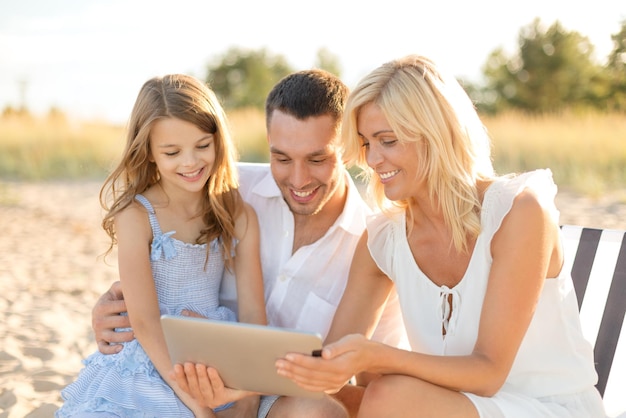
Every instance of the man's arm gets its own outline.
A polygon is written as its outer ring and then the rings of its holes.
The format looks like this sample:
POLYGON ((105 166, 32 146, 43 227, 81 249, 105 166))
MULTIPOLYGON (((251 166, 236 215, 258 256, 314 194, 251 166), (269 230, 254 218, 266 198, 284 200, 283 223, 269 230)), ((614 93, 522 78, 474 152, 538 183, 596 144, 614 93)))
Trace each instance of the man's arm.
POLYGON ((133 331, 116 332, 114 328, 130 328, 130 324, 128 316, 120 314, 126 312, 126 305, 123 298, 121 284, 119 281, 112 284, 111 288, 99 298, 92 310, 92 326, 99 351, 104 354, 114 354, 119 352, 124 347, 118 343, 131 341, 134 337, 133 331))

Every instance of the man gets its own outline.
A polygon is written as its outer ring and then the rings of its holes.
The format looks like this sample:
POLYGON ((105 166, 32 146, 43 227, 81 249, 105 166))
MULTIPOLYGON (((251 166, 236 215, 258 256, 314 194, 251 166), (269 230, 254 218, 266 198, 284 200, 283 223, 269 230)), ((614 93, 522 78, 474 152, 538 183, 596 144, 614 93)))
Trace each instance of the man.
MULTIPOLYGON (((342 161, 340 131, 348 89, 338 78, 322 70, 296 72, 284 78, 270 92, 266 101, 266 124, 271 164, 240 164, 240 191, 244 199, 253 206, 259 219, 266 308, 269 325, 317 332, 326 337, 346 284, 354 249, 365 227, 365 218, 370 212, 345 168, 342 161)), ((355 386, 342 391, 336 398, 326 396, 321 400, 287 397, 262 397, 258 417, 344 417, 357 412, 360 392, 355 386)), ((116 314, 125 310, 121 297, 120 292, 113 289, 100 299, 93 312, 93 323, 100 352, 114 352, 108 342, 120 342, 132 338, 132 334, 113 333, 111 328, 128 326, 127 319, 116 314)), ((207 405, 215 405, 241 398, 244 393, 220 387, 221 380, 213 374, 209 378, 204 369, 186 366, 183 373, 181 367, 177 367, 177 382, 198 399, 203 399, 207 405)), ((373 338, 394 345, 400 345, 405 336, 397 302, 396 298, 388 302, 373 338)), ((226 275, 222 287, 221 302, 237 311, 234 278, 226 275)))

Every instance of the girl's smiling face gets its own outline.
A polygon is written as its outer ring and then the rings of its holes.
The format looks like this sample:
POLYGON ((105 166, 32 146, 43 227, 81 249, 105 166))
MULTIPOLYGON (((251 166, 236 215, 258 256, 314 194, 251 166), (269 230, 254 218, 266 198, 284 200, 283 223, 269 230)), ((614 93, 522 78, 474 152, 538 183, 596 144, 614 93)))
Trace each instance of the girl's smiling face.
POLYGON ((195 125, 187 121, 171 117, 157 120, 153 125, 150 134, 151 159, 157 166, 160 176, 160 180, 163 186, 172 186, 194 192, 202 191, 210 176, 215 162, 215 147, 213 134, 202 131, 195 125))

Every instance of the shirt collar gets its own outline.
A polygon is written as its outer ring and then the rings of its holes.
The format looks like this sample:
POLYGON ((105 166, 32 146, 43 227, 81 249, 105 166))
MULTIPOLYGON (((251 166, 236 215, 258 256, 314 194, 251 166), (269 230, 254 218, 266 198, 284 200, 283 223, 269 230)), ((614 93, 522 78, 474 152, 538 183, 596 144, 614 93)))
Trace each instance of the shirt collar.
POLYGON ((341 227, 341 228, 354 235, 360 236, 364 231, 366 224, 366 217, 373 212, 363 199, 358 189, 348 171, 346 170, 345 172, 347 188, 347 197, 344 209, 333 226, 341 227))
MULTIPOLYGON (((333 225, 330 229, 341 228, 351 234, 360 236, 363 232, 365 228, 365 218, 373 212, 363 199, 358 189, 348 171, 344 169, 344 175, 346 176, 347 196, 344 209, 333 225)), ((264 178, 255 185, 251 192, 265 198, 279 198, 285 205, 282 194, 271 173, 270 169, 264 174, 264 178)))
POLYGON ((282 199, 282 195, 279 188, 274 179, 271 172, 271 169, 268 169, 263 175, 263 179, 256 184, 251 192, 262 197, 267 198, 273 198, 278 197, 282 199))

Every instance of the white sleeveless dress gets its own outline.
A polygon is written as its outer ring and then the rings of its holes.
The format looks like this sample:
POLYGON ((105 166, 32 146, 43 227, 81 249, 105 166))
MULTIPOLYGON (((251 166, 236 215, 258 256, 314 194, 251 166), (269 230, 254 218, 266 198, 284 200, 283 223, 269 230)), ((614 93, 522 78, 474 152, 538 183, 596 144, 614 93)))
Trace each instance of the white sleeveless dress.
MULTIPOLYGON (((525 188, 533 189, 545 207, 550 208, 557 223, 559 214, 554 204, 556 189, 550 170, 537 170, 514 177, 499 178, 486 190, 481 216, 482 230, 478 238, 466 272, 461 281, 451 289, 445 286, 437 286, 422 272, 413 257, 406 236, 406 221, 404 213, 390 217, 383 214, 374 215, 368 221, 368 247, 376 263, 396 284, 404 320, 412 350, 434 355, 467 355, 472 352, 477 338, 479 321, 492 261, 490 249, 491 241, 512 206, 514 198, 525 188), (447 331, 442 336, 442 325, 447 331), (452 307, 448 304, 450 294, 452 307), (452 308, 452 316, 447 319, 452 308)), ((592 347, 582 336, 576 297, 569 271, 562 271, 558 277, 546 280, 537 308, 526 335, 523 340, 507 380, 499 392, 490 398, 464 393, 475 405, 483 417, 605 417, 601 398, 594 386, 597 376, 594 368, 592 347)))

